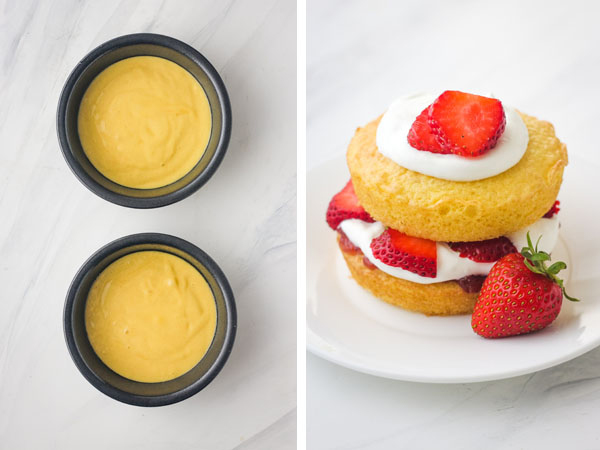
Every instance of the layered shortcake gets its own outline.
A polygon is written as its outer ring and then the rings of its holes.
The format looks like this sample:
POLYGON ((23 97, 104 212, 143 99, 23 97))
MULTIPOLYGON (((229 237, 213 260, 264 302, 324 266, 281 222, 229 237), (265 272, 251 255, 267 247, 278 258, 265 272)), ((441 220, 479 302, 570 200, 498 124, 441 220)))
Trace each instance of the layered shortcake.
POLYGON ((380 299, 400 307, 430 315, 449 315, 471 313, 482 283, 496 260, 525 246, 527 231, 539 244, 540 249, 550 253, 557 242, 559 225, 557 197, 567 159, 566 147, 558 139, 551 124, 521 113, 505 105, 498 99, 448 90, 440 95, 421 94, 399 99, 381 117, 358 129, 348 148, 347 161, 352 180, 331 200, 327 213, 327 223, 338 232, 338 244, 353 278, 380 299))

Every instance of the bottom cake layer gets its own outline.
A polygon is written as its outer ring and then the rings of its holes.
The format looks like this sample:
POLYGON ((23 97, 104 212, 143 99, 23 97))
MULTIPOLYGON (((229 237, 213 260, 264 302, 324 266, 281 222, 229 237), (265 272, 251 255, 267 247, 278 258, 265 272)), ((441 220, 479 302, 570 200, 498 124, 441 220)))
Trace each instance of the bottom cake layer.
POLYGON ((339 247, 353 278, 364 288, 368 290, 377 297, 391 304, 408 310, 422 313, 428 315, 437 315, 446 316, 451 315, 470 314, 473 310, 474 305, 479 292, 469 293, 464 291, 456 280, 432 284, 420 284, 393 277, 374 267, 367 267, 363 261, 363 252, 348 252, 339 247))

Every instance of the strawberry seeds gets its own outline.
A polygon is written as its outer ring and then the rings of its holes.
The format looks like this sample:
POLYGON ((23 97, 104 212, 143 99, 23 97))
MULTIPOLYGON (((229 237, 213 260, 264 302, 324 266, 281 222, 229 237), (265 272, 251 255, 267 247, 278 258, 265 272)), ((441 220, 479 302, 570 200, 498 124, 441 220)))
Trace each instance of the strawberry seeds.
POLYGON ((502 103, 496 99, 455 91, 445 91, 415 119, 407 137, 409 144, 418 150, 447 154, 453 154, 464 157, 476 157, 485 154, 495 146, 505 129, 506 119, 502 103))

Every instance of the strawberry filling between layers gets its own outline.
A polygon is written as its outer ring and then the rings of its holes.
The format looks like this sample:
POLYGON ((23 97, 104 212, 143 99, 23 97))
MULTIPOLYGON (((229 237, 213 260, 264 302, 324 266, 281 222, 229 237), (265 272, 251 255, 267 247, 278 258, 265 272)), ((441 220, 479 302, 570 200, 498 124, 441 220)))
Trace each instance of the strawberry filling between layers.
POLYGON ((477 292, 496 260, 508 253, 519 250, 526 245, 526 235, 528 230, 534 240, 541 236, 539 247, 549 253, 553 250, 558 238, 558 230, 559 226, 555 204, 553 214, 549 217, 545 216, 527 228, 503 237, 490 240, 472 243, 449 243, 435 242, 436 258, 436 264, 434 276, 418 271, 404 268, 400 265, 393 265, 387 264, 379 259, 374 255, 373 248, 378 248, 372 244, 388 230, 379 222, 366 222, 359 219, 348 219, 341 222, 337 230, 340 235, 340 247, 345 252, 353 254, 363 253, 363 261, 370 270, 376 268, 392 276, 421 284, 429 284, 447 281, 457 281, 465 292, 477 292))
POLYGON ((331 228, 340 232, 340 246, 344 252, 356 254, 362 253, 364 264, 370 269, 379 269, 394 277, 422 284, 429 284, 447 281, 457 281, 466 292, 473 292, 478 289, 482 277, 487 275, 496 261, 504 256, 527 246, 527 232, 535 241, 539 238, 540 249, 550 254, 557 242, 559 225, 556 214, 559 210, 559 201, 555 202, 551 209, 538 221, 524 229, 506 236, 479 242, 461 242, 445 243, 409 236, 375 221, 360 204, 350 180, 330 201, 326 215, 326 221, 331 228))
MULTIPOLYGON (((455 280, 466 293, 472 293, 479 292, 486 278, 484 275, 469 275, 462 278, 455 280)), ((361 249, 353 244, 342 230, 338 228, 338 233, 340 237, 339 244, 340 247, 343 252, 351 255, 362 254, 361 249)), ((370 270, 374 270, 378 268, 364 255, 362 261, 366 268, 370 270)))
MULTIPOLYGON (((348 238, 344 232, 338 229, 338 233, 340 238, 339 241, 339 245, 342 251, 345 253, 353 255, 360 254, 362 255, 361 249, 353 244, 348 238)), ((373 270, 378 268, 373 264, 371 263, 367 257, 363 255, 363 264, 369 269, 373 270)))

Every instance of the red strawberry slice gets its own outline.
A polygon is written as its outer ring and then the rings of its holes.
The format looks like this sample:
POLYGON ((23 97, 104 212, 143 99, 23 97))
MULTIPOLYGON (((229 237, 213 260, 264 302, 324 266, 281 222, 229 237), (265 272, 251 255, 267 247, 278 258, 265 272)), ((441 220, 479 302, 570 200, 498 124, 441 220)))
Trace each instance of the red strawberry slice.
POLYGON ((365 267, 371 270, 373 270, 377 269, 377 265, 376 267, 365 255, 363 258, 363 263, 365 267))
POLYGON ((487 276, 477 275, 470 275, 456 280, 459 285, 463 290, 464 292, 469 293, 474 293, 480 291, 485 280, 487 276))
POLYGON ((468 157, 475 157, 483 154, 493 148, 504 131, 506 123, 505 113, 501 102, 496 99, 455 91, 445 91, 431 106, 429 117, 429 124, 441 147, 457 155, 468 157))
POLYGON ((495 262, 507 254, 514 253, 518 251, 509 239, 505 237, 500 237, 488 240, 471 242, 449 242, 448 244, 451 249, 460 254, 460 257, 467 258, 477 262, 495 262))
POLYGON ((437 250, 435 241, 410 236, 389 228, 371 242, 371 247, 374 257, 386 264, 394 267, 398 267, 417 274, 421 276, 435 278, 437 273, 437 250))
POLYGON ((329 204, 326 215, 326 220, 328 224, 332 229, 336 230, 341 222, 348 219, 359 219, 368 222, 375 222, 359 203, 355 193, 351 179, 340 192, 333 197, 329 204))
POLYGON ((432 133, 429 123, 429 112, 430 106, 429 106, 423 110, 413 123, 407 137, 409 144, 414 148, 418 150, 446 154, 451 153, 450 151, 442 147, 437 140, 437 136, 432 133))
POLYGON ((545 218, 551 218, 560 211, 560 206, 559 208, 560 203, 557 199, 549 211, 542 217, 545 218))
POLYGON ((357 254, 362 253, 360 248, 356 246, 352 243, 346 234, 339 228, 338 231, 340 238, 339 242, 339 246, 343 252, 350 254, 357 254))

